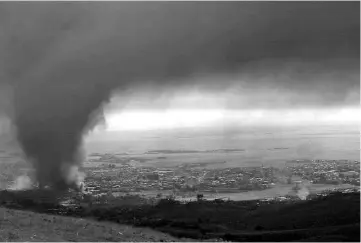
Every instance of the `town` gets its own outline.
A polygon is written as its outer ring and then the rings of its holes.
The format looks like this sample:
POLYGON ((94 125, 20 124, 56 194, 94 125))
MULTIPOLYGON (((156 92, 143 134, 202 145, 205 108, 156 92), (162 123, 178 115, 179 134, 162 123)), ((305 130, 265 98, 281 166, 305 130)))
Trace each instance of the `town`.
POLYGON ((122 193, 141 192, 147 194, 159 196, 163 193, 170 193, 174 195, 195 195, 195 193, 230 193, 265 190, 280 184, 293 184, 300 181, 306 181, 313 184, 324 184, 333 185, 348 184, 354 186, 360 186, 360 161, 336 160, 299 160, 287 161, 283 168, 260 166, 214 169, 210 169, 192 164, 185 164, 175 167, 160 168, 140 166, 135 166, 132 164, 133 160, 127 161, 123 159, 119 159, 116 155, 105 154, 99 155, 98 159, 89 161, 90 164, 95 162, 100 163, 96 166, 88 166, 84 168, 86 174, 85 185, 85 191, 94 195, 98 194, 111 193, 114 195, 121 195, 122 193))
POLYGON ((292 163, 288 163, 288 167, 292 172, 292 174, 300 176, 303 180, 309 180, 313 183, 332 184, 349 184, 357 186, 360 186, 360 161, 336 160, 316 160, 314 161, 296 161, 292 163))

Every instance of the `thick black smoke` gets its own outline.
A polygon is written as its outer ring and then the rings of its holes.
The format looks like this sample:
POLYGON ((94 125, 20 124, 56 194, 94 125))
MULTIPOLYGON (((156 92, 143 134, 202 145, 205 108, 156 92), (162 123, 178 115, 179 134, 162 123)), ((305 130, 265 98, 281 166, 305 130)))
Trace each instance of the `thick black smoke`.
MULTIPOLYGON (((13 92, 13 122, 16 126, 18 140, 26 154, 36 167, 38 179, 41 185, 48 185, 58 188, 66 188, 74 183, 74 179, 69 177, 70 171, 82 161, 81 147, 83 134, 89 131, 101 117, 102 106, 116 90, 141 87, 145 82, 155 89, 179 88, 183 85, 198 85, 192 75, 231 73, 242 72, 245 68, 257 71, 258 63, 266 61, 272 63, 284 62, 291 59, 300 62, 313 62, 321 66, 329 60, 345 59, 354 67, 359 68, 359 50, 360 31, 358 2, 186 2, 165 2, 43 3, 9 3, 0 3, 0 19, 1 83, 11 85, 13 92)), ((273 84, 277 86, 289 85, 295 90, 303 87, 331 89, 339 86, 335 81, 319 84, 313 78, 298 82, 280 80, 273 84)), ((341 96, 359 85, 358 80, 346 78, 341 96)), ((215 83, 202 80, 202 85, 209 87, 220 87, 215 83)), ((334 99, 325 95, 325 101, 334 99)))

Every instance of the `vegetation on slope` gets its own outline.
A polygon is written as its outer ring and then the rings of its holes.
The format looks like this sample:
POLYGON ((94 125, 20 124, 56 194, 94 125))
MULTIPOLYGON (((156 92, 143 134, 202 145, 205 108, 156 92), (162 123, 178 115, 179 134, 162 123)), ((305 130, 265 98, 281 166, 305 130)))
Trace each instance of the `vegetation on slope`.
POLYGON ((30 241, 41 242, 39 241, 50 242, 79 241, 83 242, 88 241, 107 241, 111 242, 128 241, 136 242, 153 241, 181 241, 164 233, 144 228, 135 228, 128 225, 124 225, 108 222, 98 222, 93 220, 69 217, 58 216, 10 209, 0 208, 0 241, 4 242, 13 241, 19 242, 30 241))
POLYGON ((259 201, 200 201, 183 204, 170 199, 161 200, 157 205, 142 204, 128 205, 122 205, 120 200, 118 206, 115 201, 111 204, 97 204, 68 208, 50 203, 42 204, 17 199, 17 207, 26 208, 37 211, 75 216, 84 218, 88 217, 103 221, 111 221, 119 223, 152 228, 169 233, 174 236, 198 239, 209 239, 220 238, 233 241, 294 241, 298 240, 331 241, 360 241, 360 193, 351 193, 347 194, 335 193, 325 197, 315 198, 311 200, 292 202, 263 203, 259 201))

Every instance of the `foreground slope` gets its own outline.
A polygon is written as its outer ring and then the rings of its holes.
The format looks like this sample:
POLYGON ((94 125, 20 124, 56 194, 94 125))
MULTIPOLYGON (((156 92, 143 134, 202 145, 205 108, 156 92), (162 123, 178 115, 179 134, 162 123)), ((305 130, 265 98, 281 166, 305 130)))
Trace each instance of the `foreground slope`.
POLYGON ((136 228, 129 226, 106 222, 99 222, 87 219, 50 215, 4 208, 0 208, 0 241, 14 241, 21 242, 28 241, 33 241, 37 242, 42 241, 56 241, 60 242, 69 241, 109 241, 113 242, 118 241, 166 241, 180 241, 180 240, 160 232, 145 228, 136 228))
MULTIPOLYGON (((360 242, 360 192, 347 193, 337 192, 310 198, 306 200, 274 201, 268 202, 256 200, 252 201, 224 201, 220 200, 191 202, 185 204, 169 199, 162 199, 156 204, 134 203, 135 197, 130 205, 124 198, 109 198, 104 203, 86 204, 71 207, 63 206, 53 203, 34 200, 39 197, 27 197, 29 193, 34 196, 35 192, 29 191, 27 192, 6 192, 0 193, 1 204, 9 208, 36 211, 40 214, 31 214, 27 212, 13 211, 8 212, 16 212, 11 221, 4 219, 2 223, 7 227, 0 227, 8 231, 0 234, 6 239, 25 240, 32 239, 32 233, 35 232, 43 238, 33 240, 38 241, 48 240, 73 241, 158 241, 175 239, 164 234, 169 234, 174 237, 201 240, 223 239, 229 241, 346 241, 360 242), (158 233, 142 227, 149 227, 164 233, 158 233), (37 220, 30 222, 31 215, 37 220), (68 218, 58 215, 68 215, 68 218)), ((0 215, 7 212, 5 208, 1 210, 0 215)))

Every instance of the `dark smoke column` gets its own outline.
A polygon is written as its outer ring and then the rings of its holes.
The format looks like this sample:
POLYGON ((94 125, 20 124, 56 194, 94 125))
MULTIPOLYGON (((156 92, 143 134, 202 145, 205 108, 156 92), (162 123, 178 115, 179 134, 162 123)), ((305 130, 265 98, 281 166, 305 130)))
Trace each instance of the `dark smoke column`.
POLYGON ((31 80, 31 82, 24 82, 16 87, 14 91, 14 96, 15 112, 14 122, 17 128, 17 134, 18 140, 29 160, 35 166, 37 178, 40 187, 50 186, 52 189, 61 190, 71 187, 77 187, 77 180, 76 175, 71 171, 82 164, 83 155, 81 150, 82 136, 89 128, 88 123, 95 119, 97 108, 106 98, 101 96, 101 90, 95 90, 95 86, 88 86, 83 83, 79 86, 80 82, 70 82, 66 80, 63 82, 50 82, 47 80, 31 80))

